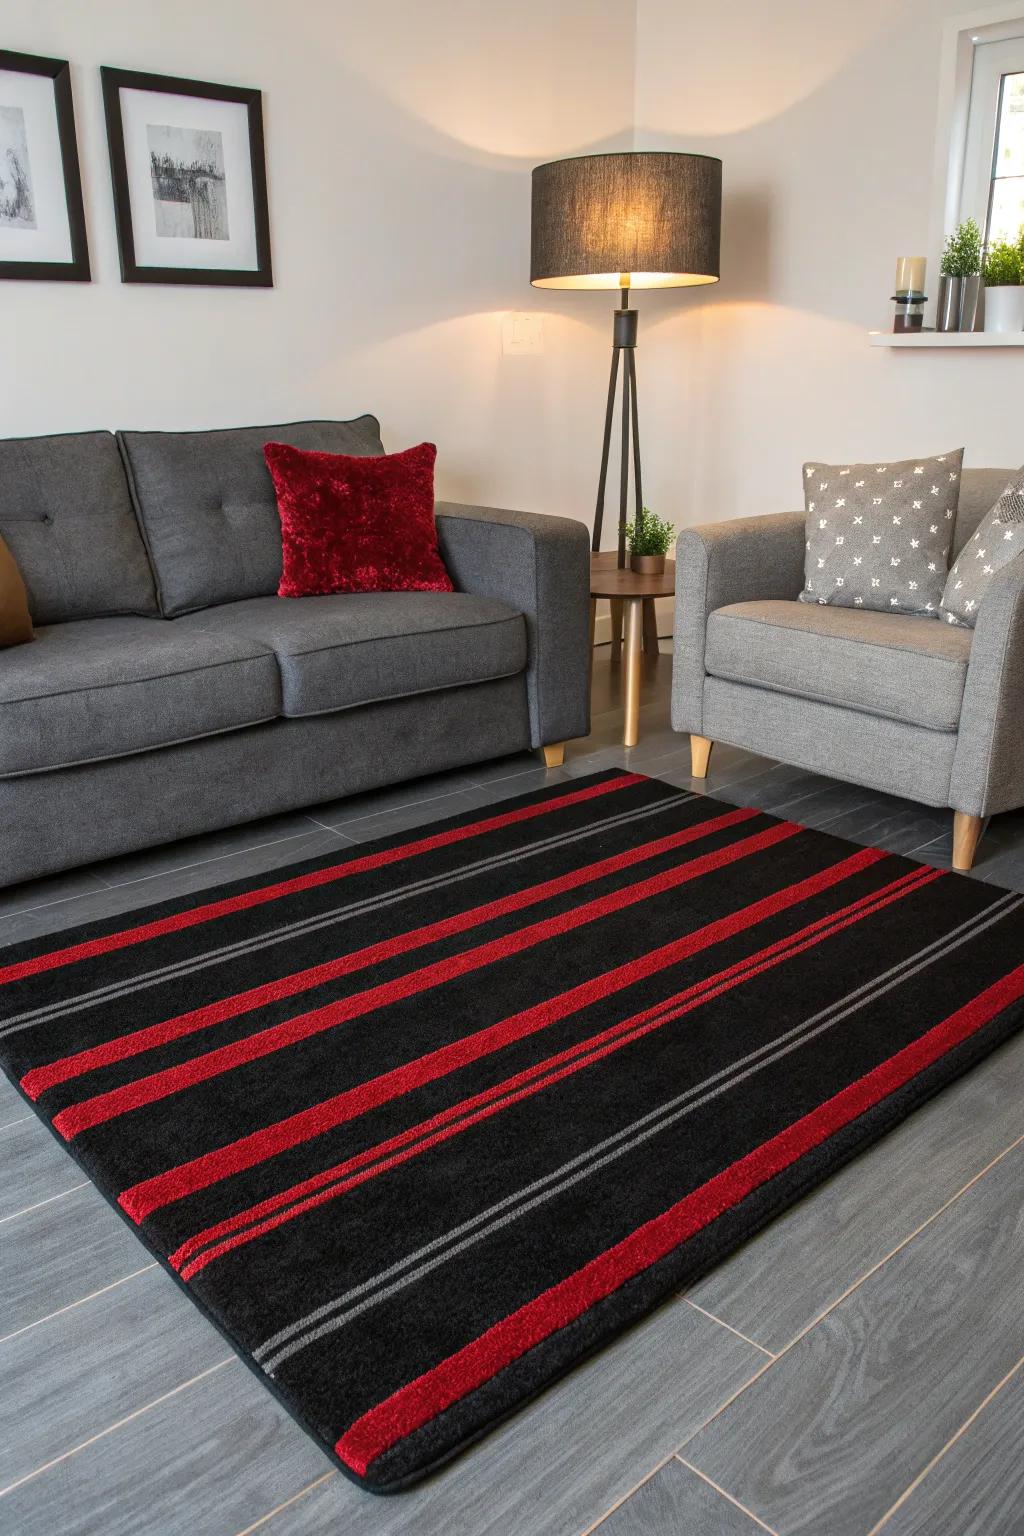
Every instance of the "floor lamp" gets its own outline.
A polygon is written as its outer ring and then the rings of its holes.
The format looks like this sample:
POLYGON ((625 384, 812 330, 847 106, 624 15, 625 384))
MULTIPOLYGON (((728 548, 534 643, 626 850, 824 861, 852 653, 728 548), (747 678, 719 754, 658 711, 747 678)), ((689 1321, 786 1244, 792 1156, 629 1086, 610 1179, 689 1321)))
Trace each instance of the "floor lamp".
POLYGON ((618 565, 625 567, 631 442, 635 510, 643 507, 639 443, 635 357, 639 314, 629 307, 630 289, 704 285, 719 280, 722 161, 705 155, 651 151, 579 156, 543 164, 533 171, 531 284, 554 289, 619 290, 621 303, 613 315, 613 345, 592 545, 595 552, 600 550, 617 381, 622 368, 618 565))

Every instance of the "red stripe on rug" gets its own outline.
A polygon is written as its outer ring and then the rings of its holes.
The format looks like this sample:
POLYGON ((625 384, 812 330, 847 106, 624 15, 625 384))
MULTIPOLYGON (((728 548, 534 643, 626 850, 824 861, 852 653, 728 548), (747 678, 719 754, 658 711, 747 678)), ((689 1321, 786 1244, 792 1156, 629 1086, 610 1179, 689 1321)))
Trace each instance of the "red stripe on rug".
MULTIPOLYGON (((552 916, 347 997, 298 1015, 226 1045, 72 1105, 57 1113, 51 1124, 68 1141, 85 1130, 155 1102, 238 1067, 260 1059, 379 1008, 385 1007, 527 950, 550 939, 617 912, 770 847, 803 829, 784 821, 753 836, 552 916)), ((499 913, 513 897, 494 904, 499 913)))
POLYGON ((313 889, 353 875, 370 871, 582 802, 646 781, 643 775, 628 773, 589 787, 404 844, 399 847, 361 857, 153 921, 41 955, 0 968, 0 986, 9 983, 182 930, 303 891, 313 889))
POLYGON ((370 945, 337 958, 216 1001, 148 1027, 118 1037, 30 1070, 21 1081, 22 1090, 33 1101, 53 1086, 168 1043, 256 1009, 380 963, 544 901, 753 818, 760 813, 755 809, 739 809, 605 858, 517 892, 370 945))
POLYGON ((1024 964, 869 1073, 828 1100, 566 1278, 492 1326, 486 1332, 361 1416, 336 1442, 336 1455, 362 1477, 375 1459, 653 1264, 903 1085, 1024 996, 1024 964))
POLYGON ((137 1224, 158 1208, 298 1145, 384 1102, 541 1029, 578 1010, 836 884, 886 856, 878 850, 863 849, 839 863, 766 898, 495 1025, 239 1139, 130 1187, 119 1196, 119 1204, 137 1224))
POLYGON ((587 1067, 736 987, 944 876, 945 871, 932 869, 907 875, 688 988, 681 992, 480 1092, 393 1137, 209 1227, 182 1243, 168 1260, 187 1281, 215 1259, 316 1208, 587 1067), (214 1244, 190 1263, 190 1257, 209 1244, 214 1244))

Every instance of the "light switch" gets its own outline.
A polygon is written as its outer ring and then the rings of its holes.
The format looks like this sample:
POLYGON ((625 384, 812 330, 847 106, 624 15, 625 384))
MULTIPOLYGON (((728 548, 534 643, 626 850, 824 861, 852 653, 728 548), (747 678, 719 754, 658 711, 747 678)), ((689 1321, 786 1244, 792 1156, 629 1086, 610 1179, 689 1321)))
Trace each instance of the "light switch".
POLYGON ((502 351, 504 355, 538 354, 544 352, 543 331, 543 321, 541 316, 524 313, 509 313, 502 317, 502 351))

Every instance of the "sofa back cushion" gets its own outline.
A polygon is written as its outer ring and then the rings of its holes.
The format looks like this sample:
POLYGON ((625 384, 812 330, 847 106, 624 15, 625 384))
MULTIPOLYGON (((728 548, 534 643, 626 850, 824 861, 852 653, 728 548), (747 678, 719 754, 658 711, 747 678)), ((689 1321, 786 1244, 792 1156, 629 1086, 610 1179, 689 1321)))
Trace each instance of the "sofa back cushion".
POLYGON ((378 421, 369 415, 345 422, 318 421, 195 432, 123 432, 119 434, 137 511, 156 574, 162 612, 171 616, 222 603, 277 593, 283 556, 275 489, 264 460, 264 444, 273 441, 299 448, 354 455, 383 454, 378 421))
POLYGON ((0 440, 0 534, 9 548, 24 580, 33 621, 39 625, 118 614, 154 615, 157 611, 152 574, 131 503, 126 478, 113 434, 97 431, 62 435, 0 440))
POLYGON ((954 559, 973 536, 985 515, 992 512, 997 501, 1009 483, 1019 472, 1013 468, 987 468, 965 468, 962 473, 960 498, 954 536, 953 553, 954 559))

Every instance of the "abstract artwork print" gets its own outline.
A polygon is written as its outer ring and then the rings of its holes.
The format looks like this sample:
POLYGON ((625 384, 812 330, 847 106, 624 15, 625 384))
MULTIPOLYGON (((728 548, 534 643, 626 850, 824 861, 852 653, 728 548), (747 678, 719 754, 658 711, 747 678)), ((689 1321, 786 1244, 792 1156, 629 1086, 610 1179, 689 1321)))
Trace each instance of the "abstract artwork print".
POLYGON ((36 230, 37 225, 24 113, 23 108, 0 103, 0 227, 36 230))
POLYGON ((219 131, 148 124, 147 134, 157 236, 227 241, 229 232, 223 137, 219 131))

